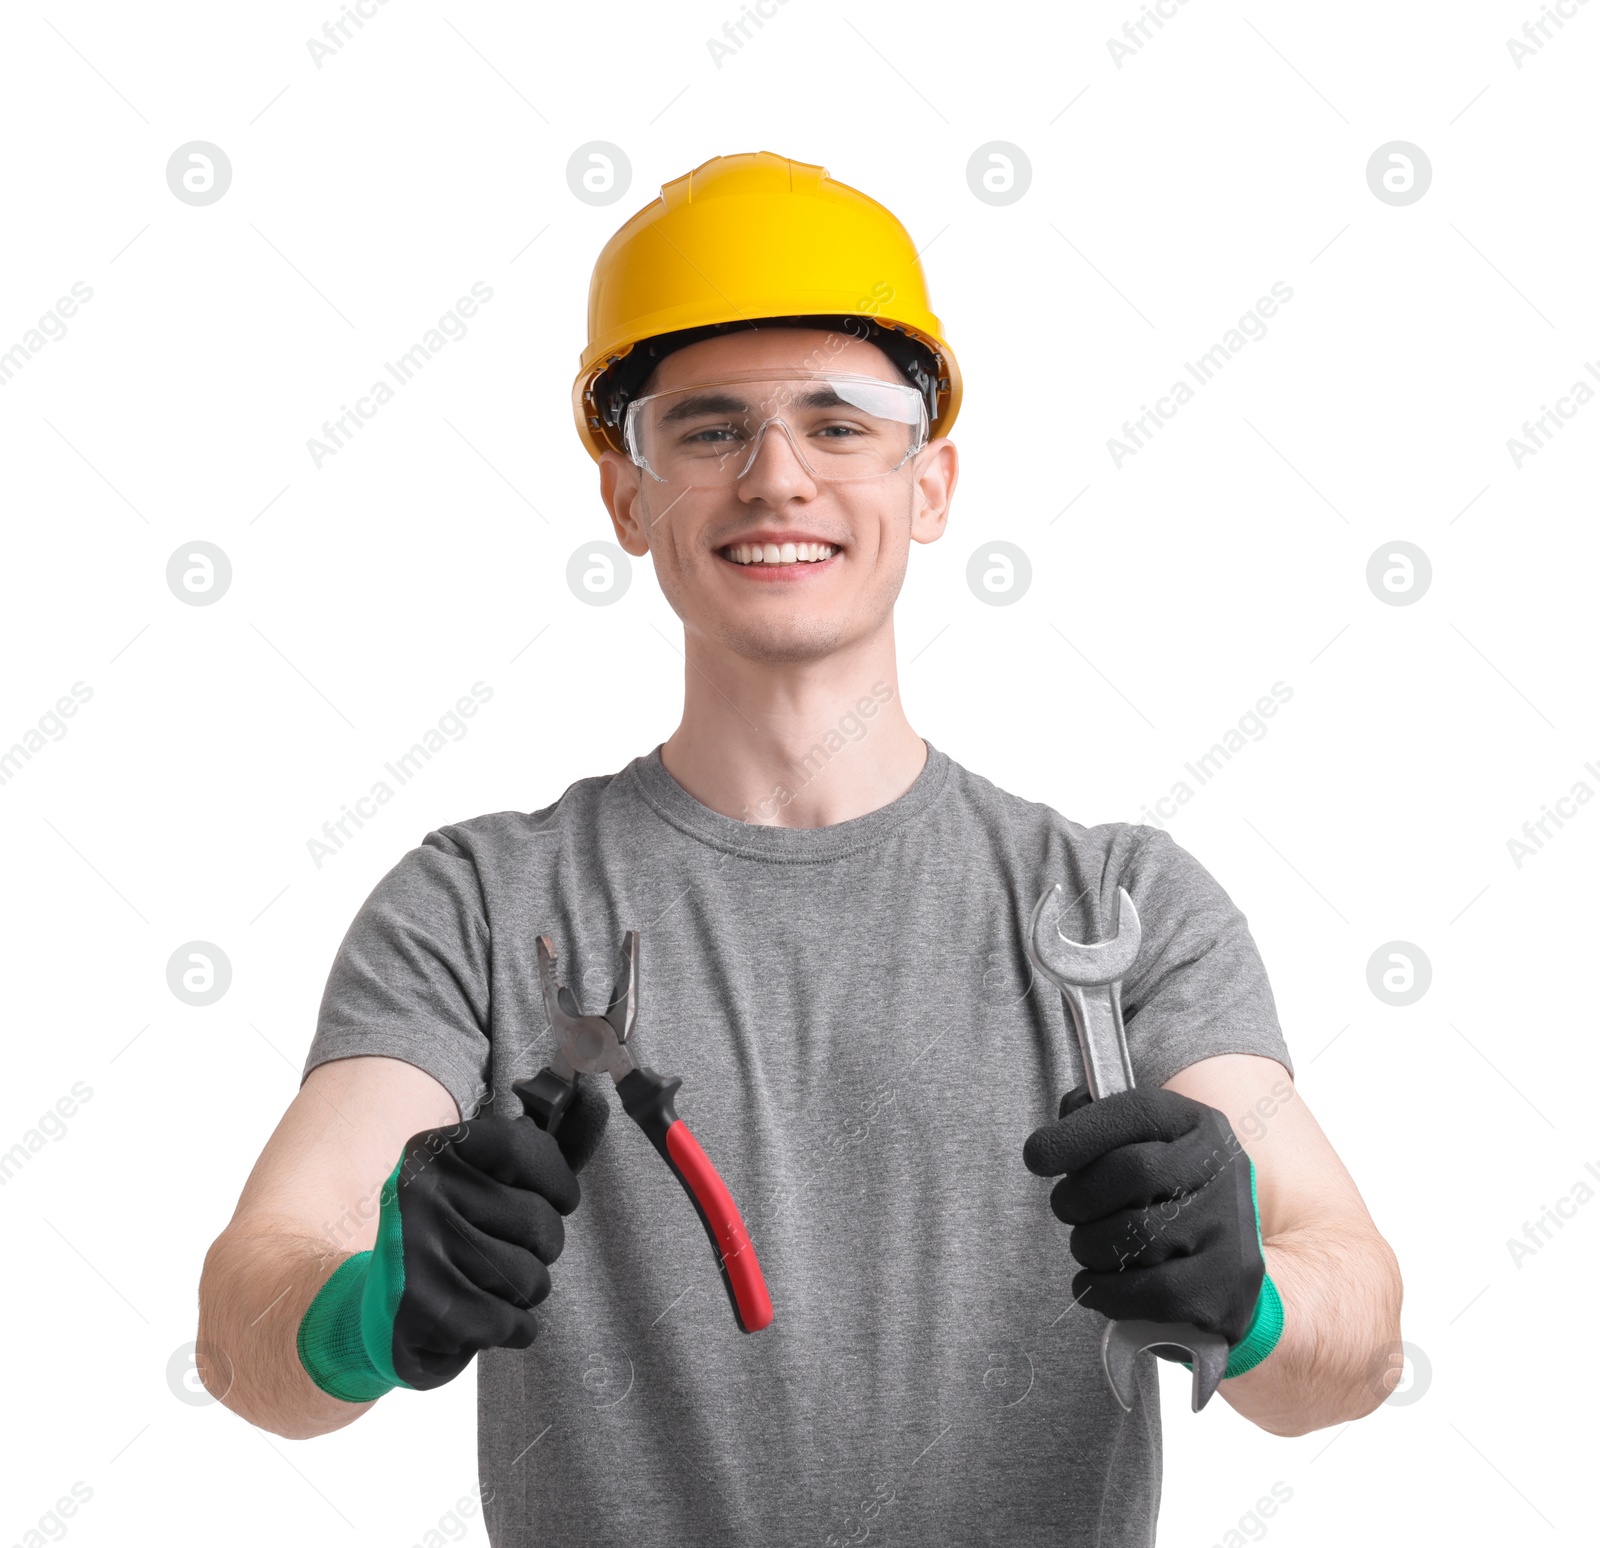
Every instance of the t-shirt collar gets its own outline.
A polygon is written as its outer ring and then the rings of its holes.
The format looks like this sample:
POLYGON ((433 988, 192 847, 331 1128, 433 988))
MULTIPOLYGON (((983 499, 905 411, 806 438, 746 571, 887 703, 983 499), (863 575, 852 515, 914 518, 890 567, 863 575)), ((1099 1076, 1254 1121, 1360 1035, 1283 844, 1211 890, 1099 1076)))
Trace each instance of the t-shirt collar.
MULTIPOLYGON (((898 797, 881 807, 845 822, 814 828, 785 827, 768 820, 743 821, 709 809, 679 784, 661 761, 661 743, 627 767, 644 799, 668 823, 709 846, 746 858, 785 863, 812 863, 832 860, 875 844, 900 827, 922 814, 944 789, 951 760, 924 738, 927 759, 912 784, 898 797)), ((774 795, 760 816, 779 811, 785 796, 775 785, 774 795)), ((786 785, 791 792, 803 787, 806 778, 797 772, 786 785)), ((847 760, 850 754, 848 747, 832 757, 847 760)))

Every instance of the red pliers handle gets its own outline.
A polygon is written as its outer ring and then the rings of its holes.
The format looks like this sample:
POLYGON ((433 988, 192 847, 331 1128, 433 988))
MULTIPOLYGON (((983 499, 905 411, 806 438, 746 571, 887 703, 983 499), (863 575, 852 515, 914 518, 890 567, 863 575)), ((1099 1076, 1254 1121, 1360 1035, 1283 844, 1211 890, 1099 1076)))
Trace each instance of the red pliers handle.
POLYGON ((773 1320, 773 1306, 753 1244, 731 1193, 687 1124, 674 1111, 673 1096, 682 1083, 679 1077, 664 1077, 645 1067, 627 1074, 617 1085, 626 1112, 643 1130, 691 1198, 712 1245, 731 1304, 743 1332, 754 1333, 768 1326, 773 1320))
POLYGON ((686 1123, 676 1113, 672 1098, 683 1082, 677 1077, 664 1077, 635 1063, 628 1045, 637 1009, 638 931, 628 931, 624 944, 625 969, 605 1016, 584 1016, 555 973, 555 946, 547 934, 538 943, 542 987, 557 1047, 551 1061, 533 1077, 512 1084, 530 1118, 548 1132, 555 1133, 572 1099, 579 1071, 611 1074, 628 1116, 642 1129, 689 1196, 712 1245, 735 1318, 742 1332, 755 1333, 773 1322, 772 1303, 753 1244, 731 1193, 686 1123))

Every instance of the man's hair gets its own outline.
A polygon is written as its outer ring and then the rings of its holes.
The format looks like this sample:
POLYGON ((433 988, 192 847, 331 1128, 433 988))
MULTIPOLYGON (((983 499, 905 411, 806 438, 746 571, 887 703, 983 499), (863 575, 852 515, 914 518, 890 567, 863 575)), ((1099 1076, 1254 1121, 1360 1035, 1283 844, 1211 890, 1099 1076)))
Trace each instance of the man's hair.
POLYGON ((659 363, 674 351, 704 339, 737 330, 776 327, 826 329, 877 346, 923 396, 931 423, 937 412, 938 376, 937 362, 931 350, 894 327, 859 314, 809 314, 708 324, 670 332, 642 341, 598 377, 593 392, 603 422, 619 430, 629 403, 644 394, 659 363))

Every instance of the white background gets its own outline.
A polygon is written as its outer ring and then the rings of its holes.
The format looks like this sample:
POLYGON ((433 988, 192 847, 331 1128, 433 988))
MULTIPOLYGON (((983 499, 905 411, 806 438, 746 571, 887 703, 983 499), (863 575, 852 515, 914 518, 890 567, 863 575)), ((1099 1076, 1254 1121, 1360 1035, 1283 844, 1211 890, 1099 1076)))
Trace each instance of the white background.
POLYGON ((1518 866, 1506 844, 1600 760, 1592 686, 1596 405, 1518 468, 1506 442, 1597 363, 1594 101, 1600 5, 1584 6, 1519 70, 1508 49, 1534 4, 1186 5, 1119 68, 1108 50, 1136 1, 951 14, 792 0, 719 69, 707 46, 736 5, 447 8, 391 0, 318 69, 307 47, 334 5, 6 7, 1 352, 80 281, 94 297, 0 389, 5 575, 0 747, 11 746, 79 681, 93 696, 0 790, 10 1017, 0 1150, 18 1142, 80 1080, 93 1095, 2 1187, 7 1388, 3 1543, 17 1541, 80 1479, 94 1495, 66 1526, 73 1541, 416 1543, 476 1487, 474 1381, 390 1399, 345 1432, 287 1443, 168 1385, 195 1333, 199 1264, 296 1084, 334 948, 374 882, 430 828, 482 812, 547 806, 572 780, 616 769, 672 732, 681 698, 680 629, 643 562, 618 605, 583 607, 564 581, 575 548, 612 535, 568 410, 590 269, 605 238, 666 181, 721 153, 765 148, 815 163, 890 205, 913 233, 966 381, 960 486, 946 539, 915 551, 898 610, 902 694, 917 731, 999 785, 1085 822, 1135 820, 1279 680, 1291 701, 1169 824, 1247 913, 1269 970, 1303 1094, 1346 1162, 1404 1270, 1409 1401, 1293 1441, 1261 1433, 1220 1402, 1189 1415, 1182 1372, 1168 1366, 1162 1543, 1220 1544, 1279 1479, 1294 1492, 1265 1530, 1271 1543, 1592 1541, 1592 1341, 1582 1335, 1600 1257, 1600 1203, 1583 1206, 1519 1269, 1506 1244, 1600 1163, 1589 973, 1600 809, 1589 803, 1518 866), (495 292, 460 338, 319 471, 305 443, 478 280, 495 292), (320 869, 306 843, 479 679, 494 692, 470 728, 320 869), (1115 467, 1106 442, 1279 281, 1294 297, 1146 449, 1115 467), (182 606, 165 583, 169 556, 200 539, 229 555, 233 584, 215 606, 182 606), (168 192, 167 159, 191 139, 220 145, 234 169, 225 197, 196 208, 168 192), (964 580, 974 550, 1003 539, 1028 554, 1032 586, 1013 606, 983 606, 964 580), (568 157, 593 139, 621 146, 633 168, 625 196, 595 208, 568 191, 568 157), (1410 606, 1384 605, 1365 582, 1369 556, 1400 539, 1427 553, 1433 584, 1410 606), (1426 196, 1394 207, 1368 189, 1368 158, 1393 139, 1419 145, 1433 166, 1426 196), (232 988, 205 1009, 167 989, 171 954, 198 939, 226 952, 232 988), (967 160, 996 139, 1027 153, 1032 184, 1004 207, 973 196, 967 160), (1368 989, 1368 960, 1396 940, 1427 955, 1431 988, 1401 1009, 1368 989))

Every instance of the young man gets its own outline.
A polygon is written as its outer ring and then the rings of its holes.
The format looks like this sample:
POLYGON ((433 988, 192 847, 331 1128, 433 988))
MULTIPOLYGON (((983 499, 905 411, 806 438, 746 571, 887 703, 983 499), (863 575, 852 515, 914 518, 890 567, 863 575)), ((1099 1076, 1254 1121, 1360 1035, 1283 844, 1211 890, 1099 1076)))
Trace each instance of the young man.
POLYGON ((497 1545, 869 1542, 1150 1544, 1160 1495, 1161 1431, 1155 1355, 1139 1356, 1132 1409, 1116 1402, 1100 1363, 1106 1319, 1190 1323, 1227 1341, 1226 1401, 1265 1430, 1292 1436, 1372 1411, 1399 1343, 1399 1271, 1345 1170, 1297 1093, 1267 978, 1243 916, 1201 866, 1160 829, 1117 823, 1088 827, 997 788, 913 732, 898 692, 892 615, 911 547, 942 536, 957 480, 958 366, 927 301, 913 243, 889 211, 815 167, 764 153, 718 158, 672 183, 610 241, 596 266, 574 410, 620 544, 651 563, 684 628, 685 708, 674 734, 616 774, 577 781, 552 805, 439 827, 380 881, 339 948, 300 1092, 263 1153, 202 1280, 200 1353, 208 1386, 251 1422, 295 1438, 339 1428, 393 1387, 434 1388, 478 1358, 480 1476, 490 1540, 497 1545), (552 1137, 512 1090, 553 1056, 535 943, 548 934, 577 1012, 607 1011, 630 930, 640 931, 635 1060, 682 1078, 678 1103, 741 1211, 774 1309, 770 1327, 742 1332, 689 1199, 621 1107, 610 1078, 589 1073, 552 1137), (1136 904, 1143 941, 1121 992, 1135 1088, 1091 1101, 1062 993, 1032 971, 1023 941, 1036 900, 1060 882, 1065 936, 1092 943, 1117 933, 1119 888, 1136 904))

